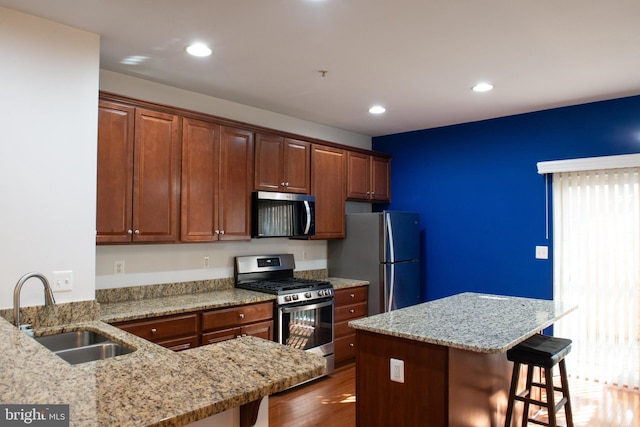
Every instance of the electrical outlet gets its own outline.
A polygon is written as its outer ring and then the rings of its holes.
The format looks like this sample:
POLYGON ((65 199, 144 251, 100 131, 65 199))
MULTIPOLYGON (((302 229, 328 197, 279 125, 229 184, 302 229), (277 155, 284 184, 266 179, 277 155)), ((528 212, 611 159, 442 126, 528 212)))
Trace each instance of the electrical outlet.
POLYGON ((209 268, 210 266, 210 257, 208 256, 204 256, 203 261, 203 268, 209 268))
POLYGON ((536 254, 536 259, 548 259, 548 246, 536 246, 536 251, 535 256, 536 254))
POLYGON ((125 261, 123 260, 116 260, 118 261, 114 261, 114 274, 117 275, 121 275, 125 274, 125 261))
POLYGON ((390 380, 396 382, 400 383, 404 383, 404 361, 398 359, 390 358, 390 380))
POLYGON ((52 275, 53 279, 53 283, 51 284, 53 292, 65 292, 72 291, 73 287, 73 274, 70 270, 68 271, 54 271, 52 275))

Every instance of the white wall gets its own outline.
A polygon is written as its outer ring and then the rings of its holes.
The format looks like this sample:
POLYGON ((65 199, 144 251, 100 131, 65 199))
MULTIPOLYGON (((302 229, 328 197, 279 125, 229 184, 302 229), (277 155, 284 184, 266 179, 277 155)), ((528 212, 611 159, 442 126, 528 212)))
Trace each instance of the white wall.
MULTIPOLYGON (((254 239, 249 242, 226 242, 187 244, 98 246, 96 252, 96 288, 98 289, 233 277, 233 256, 278 253, 294 253, 297 271, 327 268, 327 241, 303 241, 284 239, 254 239), (125 275, 114 275, 114 261, 125 261, 125 275), (210 268, 203 268, 205 255, 210 259, 210 268)), ((101 69, 100 78, 100 90, 148 101, 184 108, 274 129, 367 149, 371 149, 371 137, 330 127, 188 91, 101 69)))
MULTIPOLYGON (((0 7, 0 114, 3 130, 0 142, 0 179, 2 232, 1 237, 3 250, 0 259, 0 308, 11 308, 14 285, 22 275, 30 271, 40 271, 51 280, 53 270, 73 270, 74 291, 55 294, 57 302, 77 301, 93 299, 95 292, 95 197, 97 114, 97 98, 99 82, 99 36, 0 7)), ((42 286, 33 279, 23 287, 22 305, 42 305, 44 300, 42 286)))
MULTIPOLYGON (((233 255, 290 252, 296 256, 299 270, 326 268, 326 242, 304 242, 285 239, 269 239, 238 243, 95 247, 95 200, 97 109, 98 89, 146 100, 182 107, 271 128, 368 149, 372 146, 370 137, 341 130, 99 69, 99 36, 0 7, 0 115, 3 119, 3 137, 0 141, 0 182, 3 255, 0 259, 0 308, 11 308, 14 285, 23 274, 30 271, 40 271, 52 280, 52 271, 73 270, 74 290, 55 294, 58 303, 94 299, 96 288, 102 288, 231 276, 233 255), (125 259, 127 275, 113 275, 113 262, 125 259), (204 255, 211 258, 210 269, 202 269, 204 255)), ((22 305, 42 305, 44 300, 41 286, 33 279, 23 287, 22 305)))

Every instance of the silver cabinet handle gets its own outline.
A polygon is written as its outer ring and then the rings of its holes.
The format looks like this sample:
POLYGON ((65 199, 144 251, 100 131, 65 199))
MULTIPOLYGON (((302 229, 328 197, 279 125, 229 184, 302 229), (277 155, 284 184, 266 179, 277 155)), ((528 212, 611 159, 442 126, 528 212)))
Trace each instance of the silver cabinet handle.
POLYGON ((219 236, 220 232, 219 230, 215 230, 214 232, 217 236, 218 234, 219 236))
POLYGON ((130 228, 127 232, 129 235, 133 234, 133 232, 130 228))
POLYGON ((351 309, 348 311, 352 314, 355 313, 355 309, 351 309))
POLYGON ((351 298, 355 298, 355 294, 353 293, 351 293, 350 296, 351 298))
POLYGON ((284 187, 285 186, 285 182, 281 182, 280 186, 284 187))
POLYGON ((154 335, 157 331, 157 329, 155 328, 151 328, 151 331, 154 335))
POLYGON ((246 316, 242 313, 239 314, 240 319, 244 319, 245 317, 246 316))
POLYGON ((225 234, 224 230, 220 230, 220 234, 223 235, 225 234))
POLYGON ((137 235, 141 234, 140 233, 140 230, 138 229, 137 229, 133 232, 137 235))
POLYGON ((353 348, 355 346, 352 342, 351 344, 350 342, 349 347, 353 348))

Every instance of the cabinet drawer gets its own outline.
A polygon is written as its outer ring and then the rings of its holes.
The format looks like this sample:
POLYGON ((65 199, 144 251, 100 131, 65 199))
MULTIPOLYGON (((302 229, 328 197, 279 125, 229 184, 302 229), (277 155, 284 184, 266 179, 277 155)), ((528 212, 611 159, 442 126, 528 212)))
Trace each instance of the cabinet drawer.
POLYGON ((356 330, 348 326, 349 320, 348 320, 340 322, 334 324, 334 338, 338 338, 343 337, 350 334, 354 334, 356 330))
POLYGON ((119 328, 150 341, 156 342, 174 337, 198 335, 198 313, 190 313, 192 314, 179 315, 155 318, 142 321, 125 322, 113 325, 119 328))
POLYGON ((202 331, 239 326, 263 320, 269 320, 273 318, 273 302, 238 306, 230 308, 209 311, 202 314, 202 331))
POLYGON ((192 336, 188 337, 180 338, 159 341, 155 343, 169 349, 176 352, 181 351, 199 346, 199 336, 192 336))
POLYGON ((335 307, 335 323, 341 322, 347 320, 352 320, 358 318, 363 317, 367 315, 367 303, 361 303, 357 304, 341 307, 335 307))
POLYGON ((234 328, 229 328, 207 333, 202 333, 202 345, 206 345, 234 339, 241 336, 241 328, 236 327, 234 328))
POLYGON ((348 305, 367 301, 368 291, 368 286, 362 286, 358 287, 343 289, 335 291, 334 294, 335 302, 336 306, 348 305))
POLYGON ((337 362, 341 361, 355 357, 356 343, 355 334, 351 334, 344 337, 338 338, 334 340, 334 351, 335 361, 337 362))

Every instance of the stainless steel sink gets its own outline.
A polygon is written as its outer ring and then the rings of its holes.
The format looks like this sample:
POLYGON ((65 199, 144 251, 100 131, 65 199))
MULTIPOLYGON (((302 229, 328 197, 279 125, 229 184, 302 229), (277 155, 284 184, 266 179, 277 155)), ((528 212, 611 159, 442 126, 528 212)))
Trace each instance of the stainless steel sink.
POLYGON ((104 342, 76 348, 53 352, 64 360, 71 364, 78 364, 127 354, 133 352, 133 350, 118 343, 108 341, 104 342))
POLYGON ((81 347, 98 343, 109 341, 109 338, 94 331, 83 330, 79 331, 68 332, 38 337, 35 338, 38 342, 53 352, 81 347))
POLYGON ((76 331, 43 336, 34 338, 38 342, 70 364, 78 364, 127 354, 136 350, 111 340, 106 336, 94 331, 84 330, 76 331))

